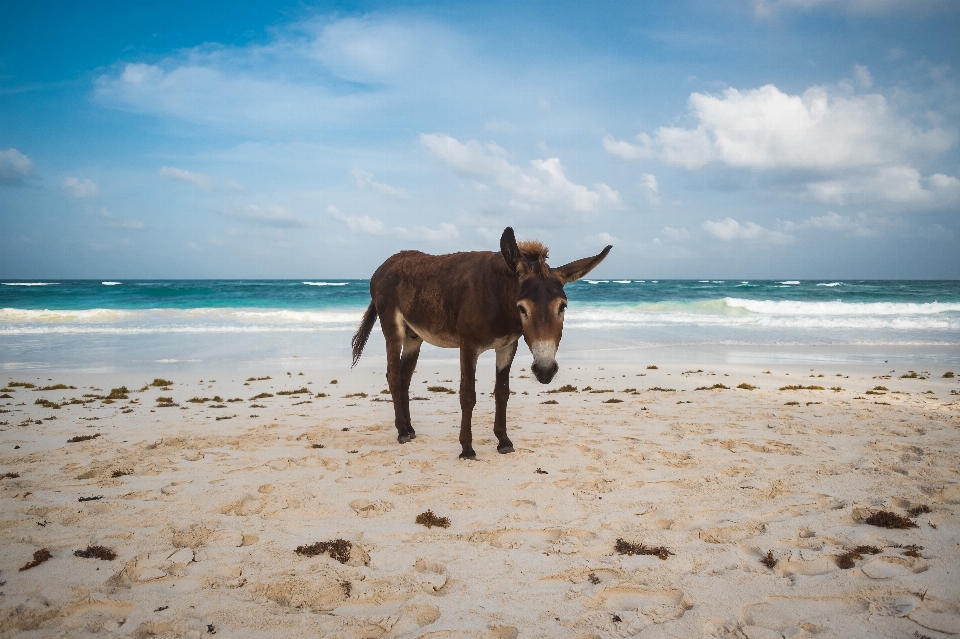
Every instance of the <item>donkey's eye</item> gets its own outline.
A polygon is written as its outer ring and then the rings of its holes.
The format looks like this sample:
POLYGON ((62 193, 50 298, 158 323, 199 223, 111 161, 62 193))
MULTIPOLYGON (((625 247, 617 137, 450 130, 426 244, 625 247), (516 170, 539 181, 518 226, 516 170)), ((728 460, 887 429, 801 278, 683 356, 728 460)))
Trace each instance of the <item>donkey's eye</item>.
POLYGON ((518 310, 523 317, 527 317, 527 312, 525 308, 522 304, 518 304, 517 307, 518 310))
POLYGON ((563 302, 562 301, 559 305, 558 310, 558 314, 563 314, 565 310, 567 307, 567 303, 563 302))

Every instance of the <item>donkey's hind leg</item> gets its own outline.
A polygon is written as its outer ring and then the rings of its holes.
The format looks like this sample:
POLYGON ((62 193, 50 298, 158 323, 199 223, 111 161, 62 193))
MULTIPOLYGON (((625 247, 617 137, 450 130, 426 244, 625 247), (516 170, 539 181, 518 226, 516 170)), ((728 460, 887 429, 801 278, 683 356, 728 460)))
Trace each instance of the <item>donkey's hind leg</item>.
POLYGON ((412 426, 409 405, 409 390, 413 374, 415 370, 423 340, 408 330, 404 340, 402 354, 400 362, 401 384, 401 404, 404 422, 406 429, 405 433, 409 439, 416 439, 416 434, 412 426))

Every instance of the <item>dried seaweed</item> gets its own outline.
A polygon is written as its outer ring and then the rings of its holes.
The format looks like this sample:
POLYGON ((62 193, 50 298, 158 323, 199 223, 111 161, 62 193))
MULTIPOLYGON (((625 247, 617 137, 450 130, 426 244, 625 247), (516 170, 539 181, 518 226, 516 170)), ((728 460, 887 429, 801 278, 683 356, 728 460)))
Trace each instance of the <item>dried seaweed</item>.
POLYGON ((296 548, 295 553, 310 557, 321 555, 326 553, 332 558, 343 564, 349 560, 352 542, 339 538, 331 541, 318 542, 308 545, 303 545, 296 548))
POLYGON ((778 561, 773 555, 772 550, 768 550, 767 554, 762 558, 760 559, 760 563, 766 567, 772 569, 777 565, 778 561))
POLYGON ((132 469, 119 469, 113 471, 111 475, 112 479, 134 474, 132 469))
POLYGON ((52 558, 51 552, 47 548, 43 548, 33 553, 33 560, 29 562, 20 568, 19 571, 26 571, 39 565, 52 558))
POLYGON ((454 390, 444 386, 428 386, 427 390, 431 392, 453 394, 457 394, 454 390))
POLYGON ((656 365, 649 365, 645 368, 648 370, 658 370, 658 366, 656 365))
POLYGON ((304 387, 295 390, 285 391, 278 391, 276 395, 287 395, 308 394, 312 394, 311 390, 304 387))
POLYGON ((551 405, 556 405, 560 403, 556 400, 551 399, 540 403, 542 404, 551 405))
POLYGON ((922 557, 921 552, 925 547, 914 544, 903 546, 902 547, 904 551, 903 554, 906 556, 918 558, 922 557))
POLYGON ((174 382, 160 378, 156 378, 148 385, 150 386, 159 387, 163 387, 170 386, 174 384, 174 382))
POLYGON ((695 391, 710 390, 724 390, 724 389, 728 390, 730 388, 721 383, 718 383, 708 387, 706 386, 696 388, 695 391))
POLYGON ((657 387, 653 387, 648 389, 650 391, 671 392, 675 392, 675 389, 669 388, 662 388, 658 386, 657 387))
POLYGON ((74 551, 74 556, 82 558, 93 559, 98 559, 106 561, 111 561, 116 559, 117 555, 112 549, 98 545, 88 545, 88 547, 82 550, 78 550, 74 551))
POLYGON ((589 579, 590 583, 595 585, 600 583, 601 581, 598 576, 594 573, 590 573, 588 576, 588 581, 589 579))
POLYGON ((95 439, 100 437, 100 432, 92 435, 79 435, 71 438, 67 440, 67 443, 74 443, 86 441, 95 439))
POLYGON ((42 387, 36 388, 35 391, 50 391, 57 390, 76 389, 76 386, 69 386, 65 384, 59 383, 58 384, 42 387))
POLYGON ((911 508, 907 511, 910 516, 915 518, 922 514, 930 513, 931 511, 930 507, 926 504, 922 504, 911 508))
POLYGON ((435 526, 442 528, 448 528, 450 525, 450 521, 448 517, 438 517, 430 509, 418 515, 415 520, 415 523, 431 528, 435 526))
POLYGON ((625 555, 650 555, 657 556, 660 560, 665 560, 670 556, 674 554, 663 546, 653 547, 648 547, 641 543, 638 544, 625 541, 621 537, 616 540, 615 550, 618 554, 625 555))
POLYGON ((538 467, 535 471, 536 474, 548 474, 548 471, 544 471, 543 469, 538 467))
POLYGON ((918 527, 916 523, 907 518, 892 512, 886 511, 875 511, 863 521, 870 525, 891 529, 905 529, 918 527))
POLYGON ((317 449, 321 449, 325 448, 325 445, 321 443, 313 443, 311 446, 311 448, 317 449))
POLYGON ((264 377, 251 377, 247 378, 247 382, 255 381, 259 381, 270 380, 271 378, 270 376, 266 376, 264 377))
POLYGON ((550 394, 557 393, 569 393, 578 392, 578 387, 568 384, 567 384, 555 389, 545 391, 550 394))
POLYGON ((80 497, 78 498, 78 502, 82 502, 95 501, 99 500, 103 498, 103 495, 95 495, 97 496, 84 497, 80 497))
POLYGON ((737 387, 738 389, 753 390, 757 389, 757 387, 748 383, 745 382, 740 384, 737 387))
POLYGON ((793 390, 825 390, 824 386, 814 385, 805 386, 801 385, 790 385, 779 388, 780 391, 793 390))
POLYGON ((880 553, 881 549, 874 546, 861 545, 847 551, 842 554, 835 557, 835 561, 838 567, 842 569, 849 569, 855 566, 854 560, 862 559, 864 554, 876 555, 880 553))

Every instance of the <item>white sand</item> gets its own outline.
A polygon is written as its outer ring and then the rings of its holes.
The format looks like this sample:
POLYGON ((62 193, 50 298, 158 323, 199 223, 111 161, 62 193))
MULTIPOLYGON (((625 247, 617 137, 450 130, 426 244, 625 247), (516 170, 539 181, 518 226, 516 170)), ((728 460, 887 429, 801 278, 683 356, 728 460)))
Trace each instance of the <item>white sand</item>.
POLYGON ((0 637, 202 637, 210 632, 229 637, 750 637, 951 637, 960 632, 960 378, 898 379, 873 379, 894 367, 782 368, 767 376, 759 366, 724 366, 684 376, 695 365, 566 365, 551 388, 567 383, 617 392, 548 395, 516 366, 508 422, 517 453, 499 456, 492 433, 493 373, 480 369, 474 435, 478 461, 458 461, 458 396, 427 392, 427 385, 457 386, 458 372, 450 362, 421 362, 412 393, 430 399, 411 403, 418 439, 397 445, 390 402, 374 402, 384 387, 382 363, 373 358, 355 371, 304 371, 304 376, 254 370, 175 377, 172 390, 130 393, 135 403, 72 405, 55 410, 33 404, 38 397, 59 400, 124 384, 139 389, 144 378, 67 374, 9 378, 39 384, 70 383, 79 389, 41 392, 20 388, 1 401, 0 472, 20 475, 0 480, 0 637), (910 530, 887 530, 862 522, 874 509, 904 513, 921 503, 931 507, 910 530), (299 545, 341 538, 353 543, 349 562, 297 555, 299 545), (669 548, 669 558, 615 555, 616 539, 669 548), (857 545, 878 546, 883 552, 857 559, 853 569, 841 570, 833 557, 857 545), (73 550, 103 544, 119 554, 115 561, 77 558, 73 550), (282 396, 251 402, 254 394, 305 387, 332 397, 282 396), (413 520, 426 509, 451 520, 451 527, 426 529, 413 520), (219 409, 185 402, 187 398, 244 398, 219 409), (49 548, 53 559, 27 571, 17 571, 40 548, 49 548), (840 386, 843 391, 778 391, 785 384, 840 386), (157 396, 172 396, 181 407, 154 408, 157 396), (68 437, 95 433, 99 439, 67 444, 68 437), (768 550, 778 562, 772 570, 759 563, 768 550), (269 375, 274 379, 242 385, 244 377, 269 375), (904 555, 908 544, 922 546, 919 558, 904 555), (864 395, 878 384, 898 393, 864 395), (720 382, 732 390, 694 391, 720 382), (743 381, 760 387, 752 391, 732 388, 743 381), (343 399, 359 391, 370 397, 343 399))

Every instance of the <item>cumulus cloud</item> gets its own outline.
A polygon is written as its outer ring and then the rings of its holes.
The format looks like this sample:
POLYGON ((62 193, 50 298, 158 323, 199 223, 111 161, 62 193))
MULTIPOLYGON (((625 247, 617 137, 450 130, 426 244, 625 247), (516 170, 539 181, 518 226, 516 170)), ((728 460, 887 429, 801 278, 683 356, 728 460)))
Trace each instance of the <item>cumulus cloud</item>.
POLYGON ((402 200, 409 199, 409 194, 405 189, 393 187, 386 184, 377 182, 373 180, 373 175, 356 167, 350 171, 359 188, 371 188, 377 192, 393 198, 402 200))
POLYGON ((95 197, 99 195, 99 189, 97 184, 89 179, 85 179, 81 180, 76 177, 68 177, 62 182, 62 187, 69 192, 76 198, 84 198, 95 197))
POLYGON ((20 152, 16 149, 11 147, 6 150, 0 150, 0 185, 14 185, 24 183, 33 173, 33 163, 28 157, 20 152))
POLYGON ((446 242, 459 239, 460 234, 455 224, 441 223, 438 229, 432 229, 422 226, 417 226, 411 231, 403 227, 386 225, 383 221, 366 215, 357 216, 344 214, 337 206, 330 205, 327 210, 328 214, 335 219, 347 225, 351 232, 355 233, 382 236, 388 235, 406 239, 424 240, 430 242, 446 242))
POLYGON ((507 192, 510 196, 509 204, 518 210, 538 212, 548 207, 556 207, 577 213, 582 217, 592 217, 604 207, 617 208, 621 203, 619 193, 603 183, 594 184, 594 190, 572 182, 566 177, 564 168, 558 158, 530 161, 530 170, 526 172, 508 161, 506 151, 494 144, 482 145, 474 139, 464 143, 448 135, 422 133, 419 140, 433 155, 445 163, 456 172, 507 192))
POLYGON ((653 144, 649 135, 644 132, 635 137, 640 144, 633 144, 623 141, 619 141, 608 135, 603 138, 602 142, 605 150, 612 155, 627 160, 633 160, 649 158, 654 156, 653 144))
MULTIPOLYGON (((882 94, 832 96, 824 87, 812 87, 800 95, 787 95, 772 84, 750 90, 726 89, 720 96, 692 93, 689 100, 691 114, 697 122, 693 128, 661 127, 637 144, 604 139, 606 149, 619 157, 633 159, 652 153, 667 163, 693 170, 712 164, 757 171, 792 172, 806 181, 805 193, 817 200, 833 203, 868 200, 936 206, 959 202, 953 192, 953 178, 945 175, 921 176, 913 162, 939 154, 956 144, 956 131, 935 127, 924 130, 896 113, 882 94)), ((861 84, 872 82, 867 69, 857 67, 861 84)))
POLYGON ((310 226, 308 221, 296 216, 282 206, 274 204, 263 205, 248 204, 220 213, 221 215, 257 225, 281 228, 293 228, 310 226))
POLYGON ((213 182, 209 177, 201 173, 193 172, 173 167, 163 166, 158 172, 163 176, 176 181, 192 185, 206 191, 211 191, 213 188, 213 182))
POLYGON ((707 221, 703 223, 704 230, 714 237, 722 241, 730 241, 739 240, 769 244, 788 244, 794 241, 794 237, 779 231, 771 230, 749 221, 742 224, 733 218, 728 217, 718 221, 707 221))

